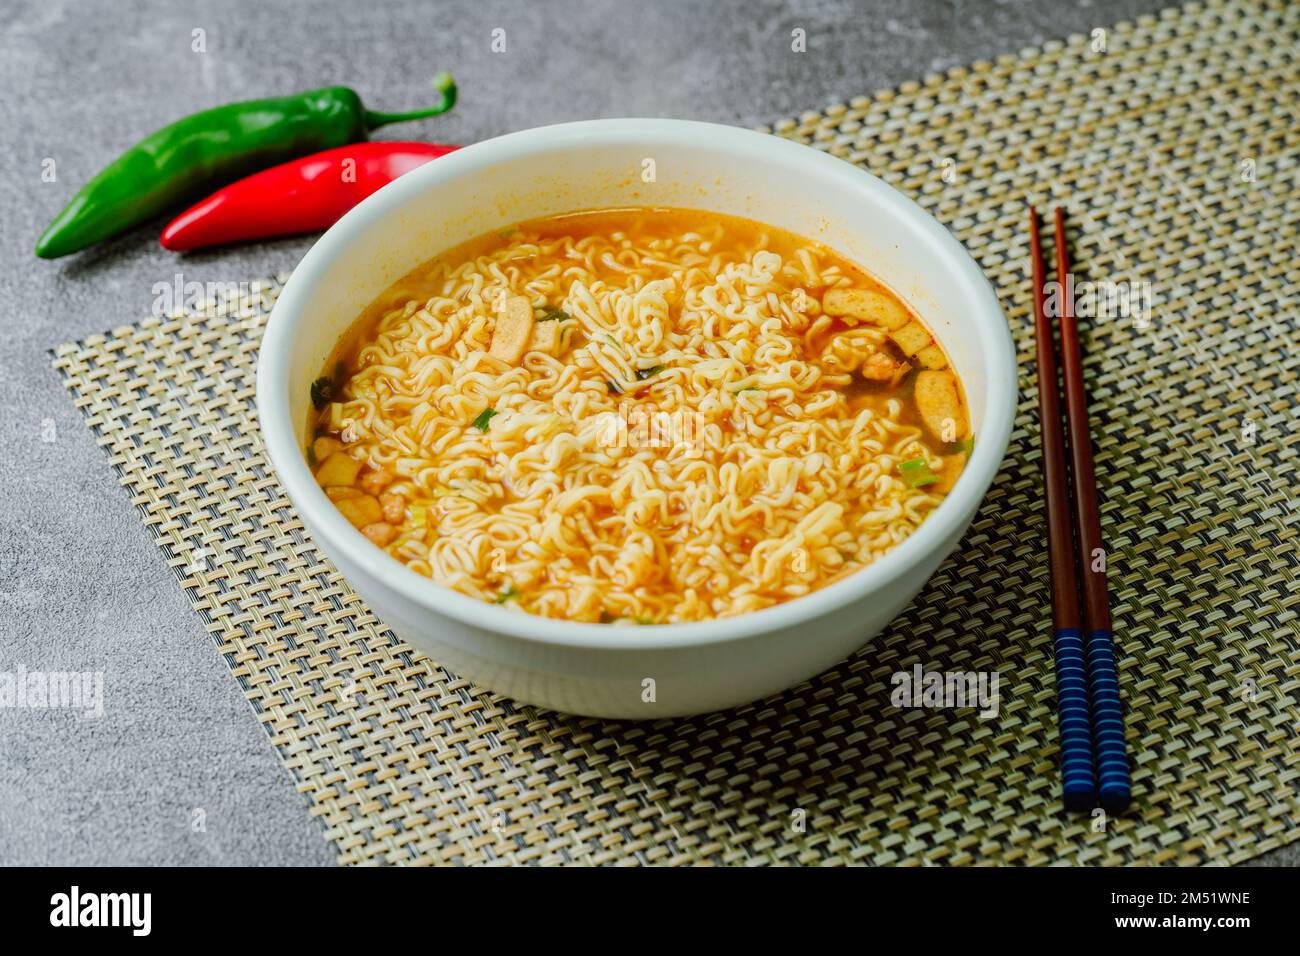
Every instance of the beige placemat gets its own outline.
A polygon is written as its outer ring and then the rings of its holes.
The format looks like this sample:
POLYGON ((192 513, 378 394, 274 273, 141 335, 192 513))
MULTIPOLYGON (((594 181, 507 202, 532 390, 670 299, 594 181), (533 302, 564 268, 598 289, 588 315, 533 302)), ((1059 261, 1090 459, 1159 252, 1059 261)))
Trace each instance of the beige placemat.
POLYGON ((1297 256, 1300 9, 1282 3, 1197 5, 999 60, 778 124, 776 131, 863 164, 920 201, 963 240, 996 284, 1019 344, 1022 399, 1008 459, 962 546, 903 616, 850 661, 780 696, 736 711, 650 725, 562 717, 499 699, 440 669, 386 632, 311 544, 264 460, 253 411, 255 353, 276 282, 242 315, 227 304, 130 326, 56 349, 54 362, 343 863, 688 863, 1189 863, 1244 860, 1300 835, 1300 624, 1297 620, 1297 318, 1287 290, 1297 256), (1059 809, 1051 651, 1027 308, 1025 203, 1069 206, 1081 278, 1150 282, 1157 298, 1148 328, 1120 318, 1091 324, 1085 340, 1136 803, 1128 819, 1066 817, 1059 809), (927 670, 1000 672, 1001 713, 983 721, 973 711, 892 707, 891 675, 919 663, 927 670))

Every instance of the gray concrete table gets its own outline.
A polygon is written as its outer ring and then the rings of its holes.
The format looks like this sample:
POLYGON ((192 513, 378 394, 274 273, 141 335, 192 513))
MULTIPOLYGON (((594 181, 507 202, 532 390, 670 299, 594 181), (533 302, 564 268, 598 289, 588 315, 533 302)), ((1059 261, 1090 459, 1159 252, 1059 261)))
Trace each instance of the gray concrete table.
POLYGON ((355 86, 373 109, 405 109, 425 101, 432 72, 453 68, 463 92, 455 113, 432 124, 391 128, 385 138, 424 137, 466 143, 533 125, 623 115, 672 116, 754 125, 964 63, 1157 10, 1164 0, 1096 0, 1068 11, 1054 0, 983 4, 972 0, 853 3, 829 0, 790 7, 775 3, 656 3, 330 2, 279 6, 259 0, 193 6, 168 0, 129 3, 10 0, 0 23, 3 232, 0 304, 0 472, 0 670, 103 671, 105 712, 97 720, 58 710, 0 709, 0 864, 329 864, 331 852, 227 670, 49 365, 47 348, 145 316, 157 281, 240 281, 292 268, 311 239, 276 241, 179 259, 157 247, 158 222, 89 252, 52 263, 35 260, 30 248, 44 226, 86 178, 141 135, 188 112, 230 101, 341 83, 355 86), (806 30, 808 53, 789 52, 794 28, 806 30), (491 51, 492 30, 505 29, 506 53, 491 51), (54 159, 55 182, 42 179, 46 159, 54 159))

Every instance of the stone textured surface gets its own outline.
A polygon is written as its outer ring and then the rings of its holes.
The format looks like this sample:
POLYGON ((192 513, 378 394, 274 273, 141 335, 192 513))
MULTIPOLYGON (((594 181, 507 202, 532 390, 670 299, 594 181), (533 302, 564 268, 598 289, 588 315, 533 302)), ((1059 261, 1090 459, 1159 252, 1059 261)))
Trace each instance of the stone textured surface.
POLYGON ((1100 0, 1066 9, 1051 0, 999 2, 634 3, 547 3, 444 2, 276 4, 252 0, 209 4, 22 1, 8 3, 0 30, 0 113, 4 228, 0 235, 0 400, 9 410, 0 427, 0 670, 103 671, 104 715, 94 720, 63 710, 0 709, 0 864, 329 864, 328 847, 192 611, 48 364, 48 347, 141 318, 150 307, 154 282, 244 280, 291 268, 311 242, 296 238, 177 258, 157 247, 158 221, 99 248, 52 263, 35 260, 30 251, 37 234, 86 178, 141 135, 188 112, 229 101, 338 83, 353 85, 374 109, 412 108, 428 98, 427 78, 439 68, 453 68, 463 92, 457 111, 438 121, 389 128, 380 136, 466 142, 549 122, 622 115, 676 116, 753 125, 957 65, 1159 9, 1159 0, 1100 0), (807 30, 807 54, 789 52, 794 28, 807 30), (505 29, 506 53, 491 52, 495 28, 505 29), (56 181, 41 181, 45 159, 55 160, 56 181), (191 49, 201 28, 207 51, 191 49))

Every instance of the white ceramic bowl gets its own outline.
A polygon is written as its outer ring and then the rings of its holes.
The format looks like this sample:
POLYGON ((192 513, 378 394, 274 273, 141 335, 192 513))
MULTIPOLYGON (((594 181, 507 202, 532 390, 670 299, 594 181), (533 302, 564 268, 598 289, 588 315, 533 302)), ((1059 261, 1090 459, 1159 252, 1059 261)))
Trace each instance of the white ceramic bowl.
POLYGON ((861 647, 905 607, 961 539, 1006 451, 1016 403, 1016 367, 1006 319, 986 279, 960 244, 918 206, 870 174, 816 150, 768 135, 712 124, 667 120, 622 119, 581 122, 528 130, 473 145, 423 166, 369 197, 327 232, 306 255, 279 296, 266 332, 258 368, 257 399, 263 436, 271 461, 312 537, 379 617, 406 641, 455 673, 520 701, 574 713, 621 718, 656 718, 714 710, 755 700, 813 676, 861 647), (887 282, 911 304, 942 343, 965 386, 976 437, 973 455, 951 493, 910 538, 871 566, 808 596, 747 615, 705 622, 633 628, 545 619, 465 597, 409 570, 352 528, 317 486, 303 456, 310 386, 345 327, 396 279, 449 246, 522 220, 583 209, 649 205, 701 208, 751 218, 827 244, 887 282))

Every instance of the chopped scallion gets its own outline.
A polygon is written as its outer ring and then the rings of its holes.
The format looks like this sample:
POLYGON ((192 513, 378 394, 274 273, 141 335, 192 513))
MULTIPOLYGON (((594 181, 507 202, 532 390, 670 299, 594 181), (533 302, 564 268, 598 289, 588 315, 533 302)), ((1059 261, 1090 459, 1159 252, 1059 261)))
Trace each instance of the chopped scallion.
POLYGON ((483 432, 487 431, 490 420, 499 413, 496 410, 489 407, 482 412, 472 423, 472 427, 476 428, 483 432))
POLYGON ((910 487, 917 488, 939 481, 939 477, 930 467, 924 458, 919 457, 901 463, 897 466, 901 476, 910 487))

